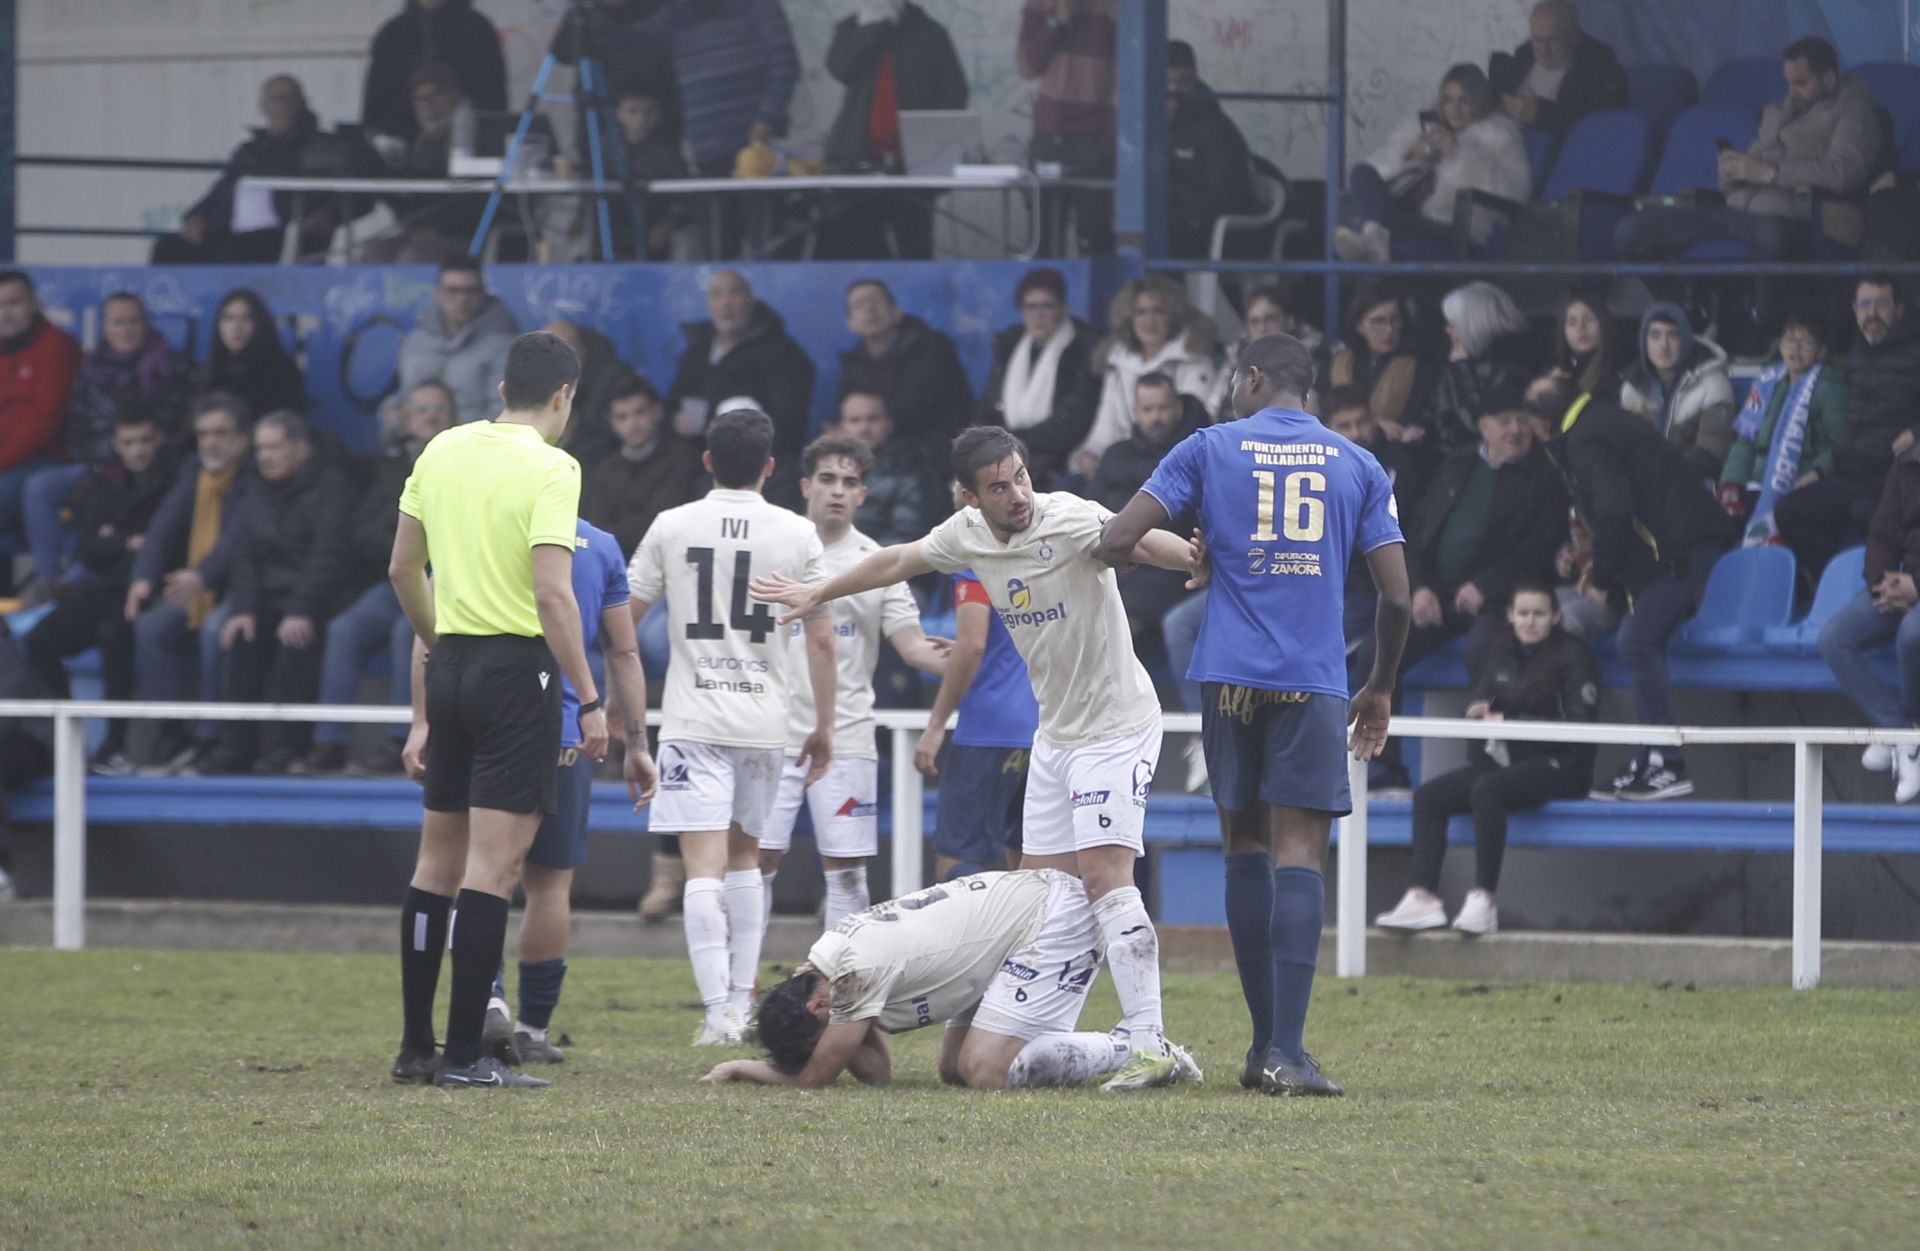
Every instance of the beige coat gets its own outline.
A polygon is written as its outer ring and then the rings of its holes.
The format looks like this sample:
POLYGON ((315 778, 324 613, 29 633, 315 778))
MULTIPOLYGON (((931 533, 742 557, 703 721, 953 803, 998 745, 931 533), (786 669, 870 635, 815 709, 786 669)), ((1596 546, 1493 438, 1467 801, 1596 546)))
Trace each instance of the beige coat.
POLYGON ((1841 76, 1834 95, 1803 109, 1786 99, 1766 107, 1755 140, 1747 154, 1778 168, 1772 185, 1721 181, 1729 206, 1754 213, 1783 216, 1793 213, 1796 188, 1812 188, 1843 194, 1862 193, 1876 172, 1875 166, 1880 150, 1880 127, 1871 92, 1863 81, 1851 75, 1841 76))

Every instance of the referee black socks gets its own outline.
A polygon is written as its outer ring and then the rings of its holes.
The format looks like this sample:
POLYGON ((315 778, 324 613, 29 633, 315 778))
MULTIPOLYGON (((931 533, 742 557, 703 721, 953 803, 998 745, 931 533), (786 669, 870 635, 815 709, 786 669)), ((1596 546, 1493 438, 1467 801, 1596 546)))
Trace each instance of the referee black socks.
POLYGON ((431 1014, 445 949, 451 898, 409 886, 403 901, 400 947, 403 1006, 403 1048, 419 1055, 432 1055, 436 1038, 431 1014))
POLYGON ((484 1020, 494 978, 503 954, 509 905, 506 898, 470 889, 462 889, 454 900, 455 914, 450 941, 452 965, 451 997, 444 1055, 448 1068, 468 1066, 477 1062, 481 1055, 484 1020))

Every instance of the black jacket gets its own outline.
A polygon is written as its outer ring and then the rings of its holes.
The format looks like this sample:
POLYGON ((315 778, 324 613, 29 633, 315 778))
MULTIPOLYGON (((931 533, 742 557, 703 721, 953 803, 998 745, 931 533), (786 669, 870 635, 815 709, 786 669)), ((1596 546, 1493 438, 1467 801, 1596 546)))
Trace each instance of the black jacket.
MULTIPOLYGON (((1062 351, 1055 378, 1051 416, 1016 432, 1029 450, 1035 484, 1049 485, 1055 475, 1064 471, 1068 456, 1083 443, 1096 415, 1102 384, 1101 375, 1092 368, 1092 353, 1100 337, 1089 327, 1075 318, 1075 335, 1062 351)), ((974 424, 1006 426, 1002 396, 1007 370, 1015 350, 1026 350, 1027 336, 1023 325, 1013 325, 995 335, 992 342, 992 362, 985 387, 978 400, 974 424)))
POLYGON ((1421 422, 1430 430, 1432 447, 1443 454, 1479 442, 1478 419, 1487 414, 1486 397, 1502 388, 1519 392, 1538 371, 1533 341, 1526 333, 1498 337, 1477 357, 1443 363, 1421 422))
POLYGON ((896 437, 876 457, 875 467, 866 478, 867 500, 857 511, 854 525, 883 546, 922 538, 938 520, 948 515, 941 476, 935 474, 916 445, 896 437))
POLYGON ((398 500, 414 464, 412 458, 404 454, 373 457, 353 457, 348 463, 345 472, 358 501, 347 523, 344 577, 348 588, 356 593, 386 578, 398 521, 398 500))
MULTIPOLYGON (((1486 701, 1507 720, 1594 722, 1598 718, 1601 671, 1588 644, 1557 626, 1542 643, 1526 647, 1505 627, 1489 648, 1480 670, 1472 681, 1467 703, 1486 701), (1552 669, 1552 682, 1527 683, 1530 666, 1543 651, 1552 669)), ((1557 758, 1565 768, 1583 777, 1591 775, 1595 748, 1590 744, 1560 744, 1508 741, 1510 759, 1557 758)), ((1489 737, 1498 737, 1497 722, 1489 737)))
POLYGON ((669 418, 679 410, 682 400, 692 397, 707 401, 710 419, 718 415, 716 406, 730 398, 750 395, 772 419, 775 427, 773 454, 779 464, 776 470, 778 489, 769 496, 789 506, 797 499, 797 464, 808 435, 815 366, 800 345, 786 333, 781 315, 757 300, 744 338, 716 362, 709 360, 715 332, 710 322, 688 322, 681 327, 688 345, 680 357, 665 406, 669 418))
POLYGON ((344 474, 320 453, 314 453, 290 478, 274 483, 257 476, 242 499, 234 533, 233 569, 227 601, 234 613, 269 613, 279 616, 306 616, 321 622, 338 608, 348 589, 348 514, 355 496, 344 474))
POLYGON ((1256 206, 1249 149, 1241 132, 1203 82, 1195 87, 1196 94, 1180 100, 1168 125, 1168 200, 1170 221, 1193 231, 1210 232, 1214 219, 1224 214, 1252 212, 1256 206))
POLYGON ((1724 551, 1735 538, 1734 526, 1697 474, 1686 464, 1682 453, 1648 422, 1613 405, 1594 400, 1585 405, 1571 430, 1548 443, 1548 452, 1567 478, 1575 508, 1592 535, 1592 560, 1588 576, 1593 585, 1613 595, 1621 608, 1626 606, 1620 592, 1633 593, 1685 562, 1724 551))
POLYGON ((136 555, 128 540, 145 534, 174 481, 173 465, 163 457, 144 474, 132 475, 118 462, 90 468, 75 486, 70 501, 77 559, 97 581, 112 585, 128 584, 136 555))
MULTIPOLYGON (((1476 546, 1465 580, 1476 586, 1492 606, 1501 604, 1521 579, 1549 579, 1552 574, 1555 554, 1564 540, 1569 499, 1564 482, 1543 448, 1536 445, 1520 460, 1497 468, 1493 499, 1485 529, 1476 546)), ((1448 603, 1457 587, 1439 585, 1435 571, 1441 535, 1481 457, 1478 445, 1460 447, 1439 464, 1414 524, 1408 531, 1407 560, 1411 587, 1431 589, 1448 603)))
POLYGON ((371 131, 411 140, 418 130, 407 87, 408 77, 422 64, 436 61, 454 70, 469 101, 476 109, 494 111, 506 110, 506 73, 498 30, 487 17, 473 10, 470 0, 446 0, 432 11, 424 8, 415 0, 406 0, 404 11, 387 21, 374 38, 363 92, 362 123, 371 131))
MULTIPOLYGON (((1084 494, 1112 512, 1118 513, 1135 495, 1174 446, 1208 423, 1204 403, 1195 396, 1181 394, 1182 417, 1163 443, 1154 443, 1143 437, 1137 427, 1129 437, 1105 450, 1084 494)), ((1172 518, 1165 527, 1183 535, 1192 527, 1180 525, 1182 518, 1172 518)))
POLYGON ((1894 323, 1879 346, 1856 342, 1848 357, 1847 423, 1834 448, 1835 475, 1869 493, 1878 491, 1894 461, 1891 444, 1901 432, 1920 429, 1920 317, 1910 313, 1894 323))
POLYGON ((581 375, 574 401, 573 417, 560 445, 585 466, 618 446, 618 440, 608 421, 613 390, 633 376, 634 370, 618 354, 613 342, 603 334, 585 326, 577 326, 585 348, 581 363, 581 375))
POLYGON ((970 97, 967 79, 947 30, 916 4, 905 4, 897 21, 862 25, 852 16, 837 23, 825 60, 827 71, 847 89, 826 139, 824 153, 828 168, 842 172, 878 167, 880 162, 868 147, 869 116, 885 53, 893 53, 897 106, 901 110, 956 110, 965 108, 970 97))
MULTIPOLYGON (((148 581, 158 587, 165 574, 186 566, 199 474, 199 460, 191 454, 181 463, 148 526, 146 539, 132 566, 131 579, 148 581)), ((209 588, 217 593, 226 588, 231 572, 234 538, 243 501, 257 479, 250 463, 241 466, 228 488, 221 510, 221 539, 195 568, 209 588)))
MULTIPOLYGON (((1582 118, 1594 112, 1628 108, 1629 100, 1626 75, 1611 46, 1582 31, 1556 99, 1539 101, 1533 127, 1551 135, 1557 143, 1582 118)), ((1511 61, 1496 53, 1489 67, 1489 77, 1496 93, 1513 94, 1533 70, 1535 60, 1531 43, 1522 43, 1511 55, 1511 61)))
POLYGON ((916 443, 928 464, 944 468, 951 460, 951 441, 967 423, 974 403, 971 387, 951 339, 909 313, 900 322, 898 339, 885 355, 875 359, 861 343, 839 354, 841 369, 835 402, 855 389, 875 392, 885 399, 897 436, 916 443))
MULTIPOLYGON (((232 233, 234 195, 240 178, 251 175, 293 176, 303 173, 302 153, 321 134, 317 117, 311 112, 303 109, 292 130, 285 135, 276 136, 261 128, 254 128, 249 138, 234 150, 225 169, 205 195, 188 209, 185 216, 199 215, 205 219, 210 236, 217 237, 232 233)), ((292 218, 295 196, 288 192, 275 192, 274 197, 275 208, 282 222, 292 218)))

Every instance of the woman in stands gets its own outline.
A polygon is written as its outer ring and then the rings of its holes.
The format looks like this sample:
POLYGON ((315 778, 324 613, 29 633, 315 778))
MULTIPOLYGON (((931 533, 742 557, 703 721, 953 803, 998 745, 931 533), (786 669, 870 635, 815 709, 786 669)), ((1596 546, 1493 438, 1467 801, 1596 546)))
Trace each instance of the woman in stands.
MULTIPOLYGON (((1521 126, 1498 105, 1485 73, 1475 65, 1462 63, 1450 68, 1442 81, 1436 106, 1401 122, 1374 156, 1351 170, 1349 184, 1350 224, 1336 230, 1335 247, 1341 259, 1385 262, 1392 258, 1394 242, 1423 244, 1422 252, 1450 254, 1456 199, 1462 191, 1485 191, 1512 201, 1525 201, 1533 190, 1531 169, 1521 126)), ((1492 216, 1482 213, 1472 220, 1472 241, 1483 244, 1492 227, 1492 216)))
POLYGON ((1091 431, 1073 456, 1073 471, 1090 476, 1106 448, 1132 437, 1134 388, 1140 376, 1158 371, 1172 378, 1179 392, 1200 399, 1208 412, 1216 411, 1226 379, 1218 367, 1216 332, 1212 321, 1189 304, 1184 283, 1167 275, 1153 274, 1128 280, 1115 297, 1109 311, 1110 334, 1094 353, 1094 366, 1102 376, 1100 399, 1091 431))
POLYGON ((246 400, 252 413, 266 413, 281 409, 303 412, 306 406, 302 372, 278 334, 272 314, 262 297, 251 289, 234 289, 221 299, 211 353, 198 374, 194 390, 196 397, 215 390, 233 394, 246 400))
POLYGON ((1712 340, 1696 335, 1687 314, 1675 303, 1655 303, 1647 308, 1639 325, 1639 358, 1625 370, 1619 407, 1650 420, 1683 455, 1690 470, 1717 485, 1734 438, 1732 425, 1735 408, 1726 352, 1712 340))
MULTIPOLYGON (((1777 342, 1778 360, 1757 375, 1733 424, 1734 440, 1719 479, 1718 498, 1729 515, 1745 524, 1744 545, 1753 546, 1772 541, 1778 534, 1773 508, 1781 496, 1832 474, 1835 448, 1846 429, 1848 380, 1843 362, 1827 362, 1824 332, 1816 316, 1798 314, 1787 317, 1777 342)), ((1806 573, 1817 578, 1818 569, 1806 573)))
POLYGON ((1562 307, 1553 355, 1553 371, 1572 382, 1579 392, 1605 402, 1615 402, 1620 392, 1621 374, 1611 323, 1607 316, 1604 292, 1574 291, 1562 307))
MULTIPOLYGON (((1448 923, 1439 888, 1450 817, 1471 813, 1475 829, 1476 881, 1451 925, 1465 935, 1493 934, 1498 928, 1496 896, 1511 813, 1532 811, 1550 800, 1583 797, 1590 784, 1594 752, 1592 745, 1507 742, 1492 738, 1470 748, 1468 765, 1421 784, 1413 796, 1413 884, 1394 909, 1375 918, 1379 927, 1410 931, 1438 928, 1448 923)), ((1508 625, 1489 650, 1473 682, 1465 717, 1478 720, 1595 721, 1598 712, 1599 670, 1592 652, 1582 640, 1562 630, 1552 589, 1539 582, 1522 582, 1514 591, 1507 613, 1508 625)))
POLYGON ((1430 372, 1410 346, 1410 305, 1399 289, 1382 280, 1370 279, 1359 288, 1344 329, 1344 343, 1335 351, 1328 369, 1327 386, 1357 386, 1368 394, 1370 411, 1388 440, 1399 443, 1419 443, 1428 432, 1415 420, 1424 408, 1431 381, 1430 372))
POLYGON ((976 424, 1001 426, 1018 435, 1029 449, 1031 473, 1037 486, 1047 487, 1065 469, 1069 455, 1088 435, 1100 397, 1100 379, 1091 362, 1098 335, 1069 311, 1067 280, 1058 269, 1043 267, 1026 272, 1016 287, 1013 301, 1022 321, 997 333, 992 340, 992 366, 979 402, 976 424))
MULTIPOLYGON (((1317 373, 1324 374, 1326 363, 1323 354, 1326 342, 1318 329, 1299 320, 1293 310, 1291 298, 1281 287, 1270 285, 1255 289, 1245 299, 1244 334, 1232 346, 1222 367, 1221 376, 1230 379, 1237 368, 1238 359, 1252 341, 1270 334, 1285 333, 1298 339, 1315 357, 1317 373)), ((1215 421, 1234 420, 1230 395, 1223 394, 1215 415, 1215 421)))
POLYGON ((1521 391, 1538 372, 1539 363, 1525 317, 1509 295, 1489 282, 1475 281, 1448 292, 1441 304, 1450 346, 1449 355, 1437 381, 1424 423, 1432 430, 1430 444, 1440 455, 1479 438, 1478 420, 1488 412, 1483 398, 1501 390, 1521 391))

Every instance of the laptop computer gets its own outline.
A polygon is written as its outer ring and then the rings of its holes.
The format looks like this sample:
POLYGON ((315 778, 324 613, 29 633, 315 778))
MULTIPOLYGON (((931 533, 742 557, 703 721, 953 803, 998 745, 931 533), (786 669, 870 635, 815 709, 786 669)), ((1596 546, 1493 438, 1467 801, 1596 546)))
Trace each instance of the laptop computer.
POLYGON ((953 175, 956 165, 981 162, 985 157, 984 132, 980 114, 970 110, 902 110, 898 113, 904 172, 910 175, 944 176, 953 175))

